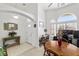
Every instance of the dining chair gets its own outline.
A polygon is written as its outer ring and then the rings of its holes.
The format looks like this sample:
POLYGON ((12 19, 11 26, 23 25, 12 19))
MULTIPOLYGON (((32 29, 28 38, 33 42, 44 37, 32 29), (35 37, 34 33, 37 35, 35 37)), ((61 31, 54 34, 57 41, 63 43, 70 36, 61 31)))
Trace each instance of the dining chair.
POLYGON ((44 52, 43 56, 59 56, 57 54, 47 49, 46 48, 45 46, 46 42, 50 41, 48 40, 44 41, 43 46, 44 48, 44 52))

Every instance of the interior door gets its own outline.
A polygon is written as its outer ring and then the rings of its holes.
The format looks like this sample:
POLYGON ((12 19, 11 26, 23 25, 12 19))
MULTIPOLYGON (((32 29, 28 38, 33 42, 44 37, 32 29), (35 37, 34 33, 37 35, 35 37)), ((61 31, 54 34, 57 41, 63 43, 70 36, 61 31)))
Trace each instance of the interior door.
POLYGON ((27 25, 27 38, 28 36, 27 41, 32 44, 33 42, 33 30, 34 32, 33 27, 33 23, 31 21, 31 23, 27 25))

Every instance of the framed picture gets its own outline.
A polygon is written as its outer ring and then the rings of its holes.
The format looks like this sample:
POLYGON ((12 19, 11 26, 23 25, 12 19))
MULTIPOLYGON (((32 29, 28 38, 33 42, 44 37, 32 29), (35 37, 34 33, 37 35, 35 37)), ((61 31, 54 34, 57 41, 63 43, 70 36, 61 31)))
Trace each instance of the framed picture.
POLYGON ((4 30, 17 30, 18 29, 18 25, 14 23, 4 23, 4 30))

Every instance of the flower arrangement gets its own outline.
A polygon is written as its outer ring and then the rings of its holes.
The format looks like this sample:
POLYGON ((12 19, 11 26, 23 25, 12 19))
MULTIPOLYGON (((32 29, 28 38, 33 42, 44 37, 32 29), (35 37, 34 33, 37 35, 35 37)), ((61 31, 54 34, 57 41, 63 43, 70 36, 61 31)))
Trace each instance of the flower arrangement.
POLYGON ((16 35, 18 33, 14 32, 9 32, 9 34, 8 35, 12 37, 16 35))

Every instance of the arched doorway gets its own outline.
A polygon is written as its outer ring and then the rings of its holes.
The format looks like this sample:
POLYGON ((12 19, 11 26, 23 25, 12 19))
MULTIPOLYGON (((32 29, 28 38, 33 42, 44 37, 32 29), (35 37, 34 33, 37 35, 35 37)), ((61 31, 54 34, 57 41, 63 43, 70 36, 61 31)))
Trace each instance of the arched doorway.
POLYGON ((31 42, 35 40, 35 36, 32 34, 35 33, 35 30, 32 29, 34 29, 33 25, 37 22, 34 21, 34 17, 33 19, 28 13, 19 12, 14 10, 0 10, 0 17, 1 21, 0 19, 1 23, 0 21, 1 28, 0 26, 0 31, 1 35, 0 33, 1 38, 5 37, 5 35, 6 37, 9 31, 5 31, 3 27, 4 26, 3 23, 7 23, 7 22, 11 23, 15 23, 18 24, 18 30, 15 30, 20 37, 21 35, 21 43, 28 42, 32 44, 33 45, 35 44, 31 42), (18 17, 13 18, 15 17, 13 16, 17 16, 20 18, 16 19, 14 19, 18 17), (28 21, 28 19, 29 19, 29 20, 28 21), (31 26, 33 27, 30 27, 31 26))

